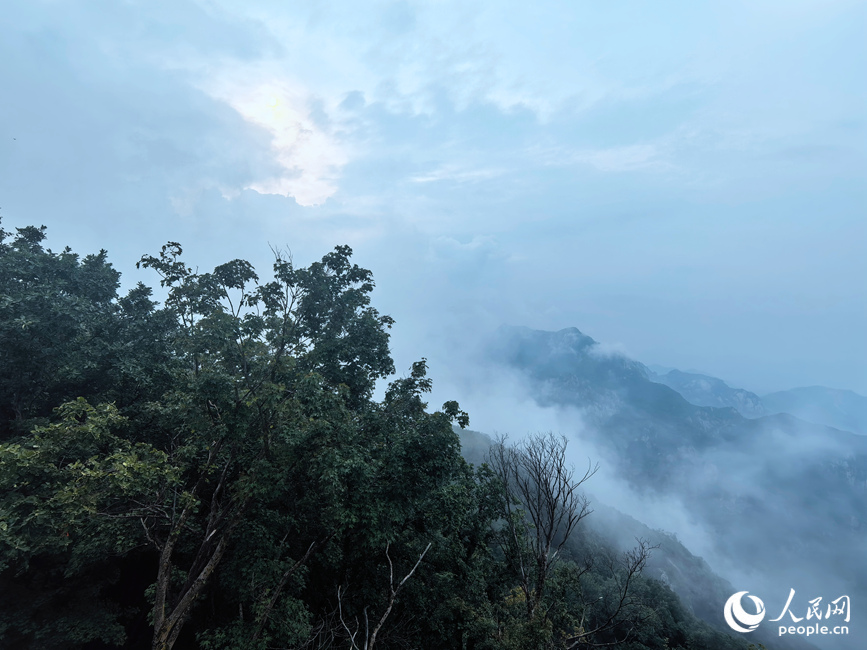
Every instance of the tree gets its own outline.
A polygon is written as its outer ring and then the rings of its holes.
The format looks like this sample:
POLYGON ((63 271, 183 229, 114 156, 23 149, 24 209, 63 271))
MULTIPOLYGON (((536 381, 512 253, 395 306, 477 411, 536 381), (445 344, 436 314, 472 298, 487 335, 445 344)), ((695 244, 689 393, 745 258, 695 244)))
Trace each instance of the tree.
POLYGON ((432 412, 425 400, 432 387, 425 358, 388 384, 382 401, 372 399, 374 385, 395 371, 387 346, 392 319, 371 308, 372 274, 351 263, 351 249, 339 247, 304 269, 277 251, 271 280, 262 283, 250 263, 236 259, 203 274, 188 267, 176 242, 140 260, 140 266, 157 272, 168 297, 161 307, 142 283, 125 296, 117 295, 118 277, 103 253, 81 259, 67 248, 59 255, 43 247, 44 229, 23 227, 14 237, 0 231, 0 572, 0 646, 54 650, 104 646, 262 650, 269 648, 469 648, 492 650, 577 647, 643 640, 713 638, 706 629, 691 637, 675 617, 668 620, 640 603, 641 592, 661 601, 661 586, 639 577, 649 549, 642 544, 623 559, 594 548, 594 563, 577 562, 580 523, 591 511, 580 489, 596 468, 577 476, 566 462, 565 439, 535 436, 517 446, 493 445, 489 464, 474 468, 464 461, 455 425, 465 427, 469 418, 453 400, 432 412))
POLYGON ((86 395, 94 401, 115 402, 121 408, 156 397, 165 389, 171 357, 167 345, 175 326, 170 313, 158 310, 150 298, 151 290, 140 284, 123 297, 117 295, 120 275, 107 260, 106 250, 81 258, 66 247, 60 254, 44 248, 45 227, 18 228, 14 238, 0 227, 0 369, 0 440, 26 433, 34 426, 47 423, 53 409, 65 401, 86 395))
MULTIPOLYGON (((159 551, 158 573, 154 593, 154 650, 172 648, 194 605, 229 547, 235 529, 248 519, 248 510, 286 499, 278 518, 288 529, 275 533, 274 546, 285 544, 295 525, 296 488, 285 479, 303 462, 317 466, 309 456, 323 437, 348 436, 359 409, 364 410, 375 380, 394 370, 388 354, 386 330, 393 322, 368 306, 373 284, 369 272, 349 263, 351 249, 341 246, 308 269, 295 270, 290 261, 277 254, 273 281, 261 286, 252 267, 241 259, 219 266, 210 274, 196 274, 181 261, 181 246, 173 242, 163 247, 159 257, 145 256, 140 265, 158 270, 169 293, 167 303, 181 326, 175 353, 187 363, 175 381, 176 391, 163 403, 164 427, 171 437, 170 458, 192 458, 184 473, 186 480, 178 506, 153 509, 140 519, 149 539, 159 551), (182 562, 185 580, 176 589, 171 576, 182 562), (191 560, 178 558, 178 545, 187 542, 191 560), (184 540, 190 527, 199 541, 184 540)), ((264 588, 258 598, 263 605, 250 642, 259 638, 282 588, 300 564, 295 560, 276 586, 264 588)), ((323 475, 306 477, 313 494, 333 495, 342 485, 324 485, 323 475)), ((302 558, 306 558, 333 533, 326 528, 309 544, 302 558)), ((321 519, 328 521, 330 503, 319 503, 321 519)))
POLYGON ((488 462, 503 486, 500 505, 503 518, 503 524, 500 541, 507 558, 520 578, 520 588, 524 595, 528 619, 535 619, 546 594, 546 590, 552 571, 560 559, 563 547, 579 522, 591 512, 588 500, 579 489, 598 470, 598 466, 588 468, 584 475, 577 479, 573 469, 566 464, 566 440, 549 434, 532 436, 516 446, 507 446, 504 438, 500 438, 489 451, 488 462))
MULTIPOLYGON (((551 643, 552 608, 557 602, 549 593, 556 574, 560 571, 574 587, 591 568, 590 564, 581 567, 563 557, 563 551, 579 523, 593 511, 580 487, 598 471, 598 466, 590 464, 584 473, 577 476, 567 461, 567 440, 549 433, 532 435, 514 446, 507 446, 504 436, 496 441, 488 455, 488 462, 500 485, 499 499, 500 517, 497 540, 505 560, 518 579, 518 597, 512 596, 510 601, 523 603, 527 635, 551 643)), ((588 624, 595 604, 582 602, 572 616, 571 629, 563 632, 564 647, 571 648, 581 644, 594 644, 594 638, 624 624, 623 617, 633 604, 630 594, 634 579, 644 568, 650 549, 647 544, 639 540, 639 546, 625 555, 622 573, 610 561, 607 569, 617 584, 613 608, 604 603, 605 613, 595 625, 588 624)), ((616 642, 625 640, 628 633, 616 642)))
POLYGON ((361 623, 356 619, 353 630, 343 618, 342 608, 341 587, 337 589, 338 611, 341 624, 348 635, 352 650, 373 650, 378 635, 393 609, 399 593, 407 581, 411 578, 431 547, 431 543, 427 544, 413 567, 399 582, 395 582, 393 563, 389 554, 389 545, 386 546, 385 554, 389 564, 388 600, 385 609, 379 619, 374 621, 373 629, 371 631, 367 607, 363 608, 364 622, 364 636, 360 640, 361 646, 356 640, 361 630, 361 623))
POLYGON ((139 471, 141 466, 166 471, 159 453, 145 446, 136 445, 115 434, 125 421, 111 405, 94 408, 81 399, 61 407, 57 423, 35 429, 32 434, 16 442, 0 444, 0 639, 5 647, 68 648, 97 638, 107 643, 121 643, 125 637, 119 607, 105 606, 106 591, 116 584, 118 576, 109 558, 133 551, 138 533, 122 520, 100 520, 101 494, 116 500, 135 499, 165 478, 139 471))
MULTIPOLYGON (((208 593, 213 613, 195 625, 202 642, 247 647, 304 641, 317 611, 319 587, 306 588, 305 567, 324 549, 329 559, 317 565, 315 580, 333 585, 352 580, 352 571, 381 577, 380 567, 357 562, 371 549, 389 547, 389 560, 400 562, 422 538, 439 535, 419 524, 441 511, 452 482, 468 478, 450 422, 467 420, 454 401, 438 413, 428 413, 420 395, 430 389, 424 361, 414 365, 411 376, 393 382, 382 405, 370 400, 375 381, 393 372, 386 333, 393 321, 370 307, 371 273, 350 263, 351 249, 340 246, 307 269, 296 269, 285 255, 276 255, 273 280, 262 285, 250 264, 236 259, 208 273, 197 273, 183 263, 181 246, 169 242, 157 256, 145 256, 139 264, 157 271, 168 294, 165 308, 157 312, 143 287, 126 299, 116 298, 116 279, 103 254, 92 263, 113 282, 101 294, 81 279, 83 295, 99 295, 72 319, 68 347, 45 359, 58 367, 86 365, 96 359, 109 377, 158 375, 161 380, 120 399, 118 406, 96 404, 114 395, 111 385, 65 379, 48 392, 33 381, 15 394, 43 395, 25 415, 45 415, 51 399, 79 398, 60 408, 58 420, 0 447, 4 470, 0 478, 9 491, 0 501, 4 566, 0 566, 0 580, 35 595, 34 567, 49 564, 54 572, 70 576, 70 561, 83 569, 112 557, 116 566, 137 555, 139 572, 154 571, 149 591, 154 648, 167 649, 195 634, 183 631, 208 593), (93 352, 90 322, 102 322, 107 336, 123 330, 160 343, 162 354, 141 358, 135 345, 93 352), (230 587, 224 594, 210 588, 216 580, 230 587), (238 617, 225 616, 233 605, 238 617)), ((13 244, 15 255, 4 257, 7 284, 24 296, 58 290, 50 274, 25 282, 35 260, 47 267, 60 262, 40 245, 42 230, 23 229, 13 244)), ((93 629, 84 635, 58 631, 56 645, 118 636, 119 608, 107 604, 101 610, 111 633, 93 629)), ((45 300, 37 305, 46 328, 67 307, 45 300)), ((9 629, 35 642, 36 629, 11 620, 9 629)), ((25 347, 24 338, 14 339, 16 313, 9 313, 2 332, 25 347)), ((15 360, 24 378, 35 376, 23 351, 15 360)), ((67 251, 61 261, 78 273, 77 257, 67 251)), ((102 582, 94 606, 103 601, 111 586, 102 582)), ((358 589, 356 597, 378 603, 378 596, 358 589)), ((44 372, 37 377, 50 385, 55 378, 44 372)))

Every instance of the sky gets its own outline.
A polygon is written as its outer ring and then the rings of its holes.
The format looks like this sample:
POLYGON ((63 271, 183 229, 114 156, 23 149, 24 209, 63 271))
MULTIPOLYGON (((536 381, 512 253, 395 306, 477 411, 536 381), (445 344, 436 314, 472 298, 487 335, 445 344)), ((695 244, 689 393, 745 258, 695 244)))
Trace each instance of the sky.
POLYGON ((356 262, 375 273, 374 306, 397 319, 391 338, 398 371, 427 356, 435 383, 457 390, 474 346, 502 323, 551 330, 574 327, 644 363, 698 370, 760 393, 816 384, 867 393, 867 83, 867 3, 847 0, 733 0, 700 2, 513 2, 505 1, 356 2, 12 0, 4 4, 0 42, 0 217, 5 228, 45 224, 51 246, 85 254, 106 248, 126 287, 158 280, 134 264, 169 240, 182 242, 189 262, 205 270, 235 257, 250 260, 266 277, 274 247, 289 249, 298 265, 315 261, 337 245, 350 244, 356 262))

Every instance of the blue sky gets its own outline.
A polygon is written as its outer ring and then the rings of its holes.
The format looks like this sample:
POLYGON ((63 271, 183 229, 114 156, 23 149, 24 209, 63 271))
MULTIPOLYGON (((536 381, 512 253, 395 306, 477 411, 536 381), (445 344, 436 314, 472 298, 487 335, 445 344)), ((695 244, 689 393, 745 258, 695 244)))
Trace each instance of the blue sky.
POLYGON ((843 0, 764 0, 713 2, 395 2, 13 1, 4 5, 0 58, 0 213, 6 226, 47 224, 52 245, 87 253, 105 247, 127 283, 156 280, 133 263, 168 240, 182 241, 191 261, 204 268, 241 256, 267 271, 271 245, 289 247, 297 263, 307 263, 346 242, 378 281, 374 305, 397 318, 393 339, 398 368, 427 355, 435 379, 460 372, 471 342, 503 322, 550 330, 573 326, 647 363, 702 370, 758 392, 818 384, 867 392, 867 88, 866 3, 843 0))

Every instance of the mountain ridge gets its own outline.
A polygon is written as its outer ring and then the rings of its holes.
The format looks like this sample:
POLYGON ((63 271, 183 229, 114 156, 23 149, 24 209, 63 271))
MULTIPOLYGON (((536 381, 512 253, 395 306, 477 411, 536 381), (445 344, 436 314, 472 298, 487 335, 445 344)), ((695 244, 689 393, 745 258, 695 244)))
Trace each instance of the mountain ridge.
POLYGON ((799 419, 791 414, 770 414, 747 419, 733 407, 695 406, 669 386, 653 381, 653 374, 643 364, 607 349, 574 327, 552 332, 504 326, 498 329, 487 348, 488 359, 523 377, 528 393, 540 406, 579 409, 584 427, 582 436, 613 456, 618 474, 636 493, 676 496, 689 514, 714 537, 715 552, 734 561, 749 557, 746 567, 769 585, 789 583, 801 593, 829 590, 855 594, 861 604, 867 601, 867 567, 864 562, 864 535, 867 530, 867 437, 799 419))

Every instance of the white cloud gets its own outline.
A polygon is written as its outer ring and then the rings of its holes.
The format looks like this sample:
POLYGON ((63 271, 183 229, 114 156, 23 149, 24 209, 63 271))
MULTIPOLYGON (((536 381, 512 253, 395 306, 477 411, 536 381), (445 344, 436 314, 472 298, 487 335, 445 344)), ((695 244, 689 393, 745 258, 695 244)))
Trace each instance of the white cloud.
POLYGON ((622 357, 628 359, 632 358, 628 352, 624 344, 618 342, 612 343, 602 342, 598 342, 589 348, 588 354, 601 358, 614 357, 622 357))
POLYGON ((247 121, 268 131, 271 136, 271 149, 275 160, 283 171, 279 175, 261 179, 249 184, 245 189, 252 189, 263 194, 276 194, 294 198, 298 204, 305 206, 320 205, 337 192, 340 172, 349 160, 349 153, 336 136, 313 118, 311 108, 312 97, 309 92, 284 80, 239 81, 236 73, 233 77, 206 85, 206 90, 214 97, 228 104, 247 121))
POLYGON ((671 168, 671 164, 662 159, 656 146, 647 144, 636 144, 632 145, 600 149, 579 151, 573 154, 572 158, 574 162, 590 164, 602 172, 623 172, 641 170, 663 170, 671 168))
POLYGON ((541 165, 550 166, 588 165, 600 171, 614 173, 637 171, 646 171, 665 172, 677 170, 677 166, 668 159, 669 141, 673 136, 666 136, 653 143, 644 143, 611 147, 570 149, 565 147, 534 147, 528 150, 528 155, 541 165))
POLYGON ((426 183, 444 181, 449 181, 461 183, 476 182, 487 180, 501 176, 504 172, 503 170, 491 168, 469 169, 462 168, 456 165, 445 165, 426 173, 411 177, 410 180, 416 183, 426 183))

